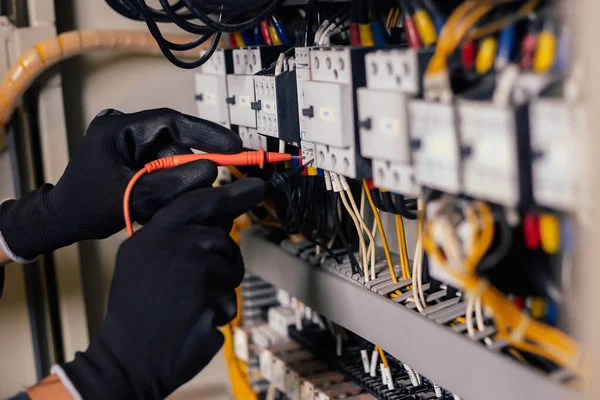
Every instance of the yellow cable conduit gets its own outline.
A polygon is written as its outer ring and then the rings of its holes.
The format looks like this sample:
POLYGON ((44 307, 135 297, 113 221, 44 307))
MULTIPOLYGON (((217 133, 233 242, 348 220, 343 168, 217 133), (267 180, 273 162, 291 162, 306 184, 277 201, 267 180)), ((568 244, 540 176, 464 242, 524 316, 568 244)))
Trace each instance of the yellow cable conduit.
MULTIPOLYGON (((145 54, 160 55, 160 50, 153 37, 147 32, 108 30, 73 31, 61 34, 54 38, 39 43, 22 55, 10 69, 4 78, 0 86, 0 131, 8 122, 20 98, 43 72, 61 61, 88 51, 101 50, 114 50, 145 54)), ((179 43, 187 41, 192 37, 188 35, 166 35, 167 39, 179 43)), ((178 53, 182 57, 192 57, 196 58, 204 46, 192 50, 178 53)))

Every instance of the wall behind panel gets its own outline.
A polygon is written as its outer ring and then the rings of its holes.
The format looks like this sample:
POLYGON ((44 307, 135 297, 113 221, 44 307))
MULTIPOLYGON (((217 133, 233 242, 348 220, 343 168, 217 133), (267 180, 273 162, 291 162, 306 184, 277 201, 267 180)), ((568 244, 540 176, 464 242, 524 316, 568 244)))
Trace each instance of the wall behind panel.
MULTIPOLYGON (((104 53, 88 55, 76 58, 62 65, 63 80, 70 144, 72 150, 94 116, 102 109, 113 108, 126 112, 134 112, 146 109, 167 107, 192 115, 196 114, 193 72, 181 70, 160 57, 130 56, 104 53)), ((116 252, 126 234, 122 233, 104 241, 83 243, 81 247, 83 275, 90 332, 93 336, 100 328, 106 307, 116 252)), ((128 20, 118 15, 101 0, 59 0, 57 6, 57 17, 59 29, 122 29, 147 30, 145 24, 128 20)), ((220 353, 195 381, 183 388, 183 392, 195 398, 212 399, 227 399, 227 375, 222 357, 220 353)), ((167 26, 160 26, 168 33, 167 26)))

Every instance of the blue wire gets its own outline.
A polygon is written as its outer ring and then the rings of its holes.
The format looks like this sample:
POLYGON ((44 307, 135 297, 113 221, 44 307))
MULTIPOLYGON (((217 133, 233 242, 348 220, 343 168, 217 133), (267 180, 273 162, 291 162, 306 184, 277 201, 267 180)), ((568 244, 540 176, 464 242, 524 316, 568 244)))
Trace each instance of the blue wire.
POLYGON ((560 73, 565 72, 570 64, 571 58, 571 38, 569 30, 563 30, 563 31, 559 38, 557 46, 557 53, 555 63, 553 68, 553 72, 560 73))
POLYGON ((433 22, 435 27, 438 34, 438 36, 441 32, 446 23, 445 18, 441 17, 438 17, 434 18, 433 22))
POLYGON ((263 45, 264 43, 260 28, 260 25, 258 25, 253 28, 253 32, 254 40, 255 45, 263 45))
POLYGON ((498 43, 498 48, 496 58, 496 68, 501 69, 507 65, 512 61, 514 55, 515 45, 516 29, 515 24, 510 24, 503 29, 500 33, 498 43))
POLYGON ((277 19, 274 15, 271 15, 271 21, 281 41, 282 45, 291 45, 292 43, 291 39, 290 38, 285 29, 281 23, 281 21, 277 19))
POLYGON ((372 33, 373 35, 373 39, 376 46, 384 46, 387 44, 386 35, 385 31, 382 24, 378 23, 372 23, 371 26, 372 33))
POLYGON ((241 34, 243 40, 245 45, 248 46, 252 46, 256 45, 254 38, 250 31, 242 31, 241 34))

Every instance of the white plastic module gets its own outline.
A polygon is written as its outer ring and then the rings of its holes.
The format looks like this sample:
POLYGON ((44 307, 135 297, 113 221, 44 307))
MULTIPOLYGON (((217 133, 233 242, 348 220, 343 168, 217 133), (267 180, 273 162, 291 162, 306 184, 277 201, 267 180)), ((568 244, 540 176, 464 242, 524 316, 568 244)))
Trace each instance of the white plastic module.
POLYGON ((246 48, 234 49, 233 52, 234 74, 239 75, 252 75, 263 69, 262 60, 260 52, 260 48, 255 47, 253 48, 246 48))
POLYGON ((354 132, 352 97, 351 87, 349 85, 321 82, 316 82, 311 80, 305 83, 304 87, 305 97, 305 103, 307 107, 304 111, 305 123, 308 139, 318 144, 324 144, 342 148, 347 148, 354 147, 354 138, 352 132, 354 132))
POLYGON ((256 129, 249 128, 241 126, 238 129, 238 133, 241 139, 242 139, 243 147, 252 150, 257 150, 262 147, 263 149, 267 149, 267 139, 265 136, 258 134, 256 129))
POLYGON ((406 195, 417 195, 418 191, 411 162, 410 138, 408 129, 407 106, 407 96, 399 91, 385 91, 377 89, 358 88, 359 129, 362 157, 372 158, 372 165, 373 179, 375 186, 406 195))
POLYGON ((533 159, 532 163, 534 199, 538 204, 566 211, 574 211, 582 194, 581 179, 583 168, 587 129, 579 122, 585 119, 578 116, 584 113, 582 106, 569 104, 562 100, 548 99, 539 99, 531 104, 530 113, 531 129, 530 134, 533 159))
MULTIPOLYGON (((302 111, 304 108, 304 82, 310 80, 310 53, 309 48, 295 48, 295 55, 296 79, 297 86, 298 106, 298 115, 302 116, 302 111)), ((299 121, 300 136, 302 141, 307 140, 306 133, 305 122, 304 118, 300 118, 299 121)))
POLYGON ((259 134, 277 138, 279 137, 278 118, 278 114, 276 97, 275 76, 254 76, 255 94, 256 102, 260 104, 260 109, 256 112, 257 126, 257 130, 259 134))
POLYGON ((228 97, 228 101, 231 124, 252 128, 256 128, 256 111, 251 108, 252 103, 256 101, 255 97, 254 80, 252 75, 227 75, 228 97))
POLYGON ((227 84, 226 77, 221 75, 212 75, 201 73, 195 74, 196 94, 196 101, 199 117, 219 124, 228 127, 230 126, 229 117, 229 111, 225 100, 227 96, 227 84))
POLYGON ((353 95, 352 69, 351 50, 346 47, 329 47, 323 48, 315 47, 309 49, 309 62, 302 54, 300 65, 310 66, 310 80, 304 82, 302 90, 303 94, 303 106, 301 110, 302 125, 305 130, 305 139, 315 143, 316 157, 316 167, 332 171, 354 179, 357 175, 353 95))
POLYGON ((400 91, 409 94, 418 95, 420 90, 420 73, 418 59, 418 51, 411 49, 392 49, 388 50, 379 50, 375 52, 367 54, 365 58, 367 78, 367 87, 373 89, 377 89, 389 91, 400 91))
POLYGON ((226 103, 227 93, 227 82, 226 77, 227 71, 225 55, 224 49, 217 49, 211 58, 203 65, 199 68, 199 72, 195 74, 195 82, 196 88, 195 93, 198 112, 199 117, 219 124, 230 128, 229 111, 226 103))
POLYGON ((458 103, 459 123, 460 132, 463 174, 463 192, 468 195, 501 204, 510 207, 517 206, 521 199, 520 188, 520 175, 518 153, 518 141, 515 109, 506 107, 500 107, 492 102, 472 101, 463 100, 458 103))
POLYGON ((461 174, 459 140, 456 125, 456 118, 454 106, 448 104, 428 102, 423 100, 410 100, 409 105, 409 124, 412 141, 413 157, 415 162, 417 182, 422 185, 447 192, 457 194, 461 189, 461 174))

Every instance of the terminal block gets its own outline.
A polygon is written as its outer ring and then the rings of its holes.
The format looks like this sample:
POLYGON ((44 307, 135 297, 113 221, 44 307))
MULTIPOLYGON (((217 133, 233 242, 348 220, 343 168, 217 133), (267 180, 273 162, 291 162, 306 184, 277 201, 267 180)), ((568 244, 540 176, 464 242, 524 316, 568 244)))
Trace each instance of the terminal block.
POLYGON ((199 72, 195 74, 195 83, 196 87, 195 94, 197 107, 199 117, 217 123, 226 127, 230 127, 229 111, 225 100, 228 96, 226 75, 233 72, 233 58, 231 49, 217 49, 209 61, 199 68, 199 72))
POLYGON ((416 50, 415 49, 386 49, 376 51, 367 55, 366 60, 367 87, 373 89, 377 89, 389 91, 396 91, 415 96, 421 96, 423 88, 423 78, 426 68, 433 53, 431 49, 416 50))
POLYGON ((242 141, 244 148, 252 150, 257 150, 262 147, 263 149, 267 149, 267 137, 262 135, 258 134, 256 129, 239 126, 238 129, 238 133, 242 141))
POLYGON ((302 113, 307 139, 315 143, 316 151, 316 166, 320 168, 338 173, 351 178, 371 177, 371 167, 369 161, 360 156, 360 143, 358 137, 358 116, 356 106, 356 89, 365 85, 364 56, 371 49, 354 47, 310 48, 310 63, 311 79, 304 83, 304 106, 302 113))

